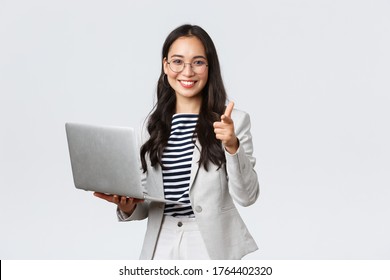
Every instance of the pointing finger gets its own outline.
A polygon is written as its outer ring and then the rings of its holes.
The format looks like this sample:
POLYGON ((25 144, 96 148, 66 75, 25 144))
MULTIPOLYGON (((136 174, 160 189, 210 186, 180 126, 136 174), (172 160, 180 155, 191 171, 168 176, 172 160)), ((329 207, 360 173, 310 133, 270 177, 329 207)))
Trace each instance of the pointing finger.
POLYGON ((231 114, 233 110, 234 104, 234 102, 230 101, 225 110, 225 111, 224 115, 230 118, 231 118, 231 114))

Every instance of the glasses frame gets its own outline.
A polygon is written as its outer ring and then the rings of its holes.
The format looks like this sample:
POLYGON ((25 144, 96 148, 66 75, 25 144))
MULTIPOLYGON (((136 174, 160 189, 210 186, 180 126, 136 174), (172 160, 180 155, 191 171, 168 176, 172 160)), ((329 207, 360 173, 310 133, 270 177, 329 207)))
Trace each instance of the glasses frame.
MULTIPOLYGON (((178 71, 173 70, 171 66, 171 62, 176 59, 171 59, 171 61, 167 61, 168 67, 169 65, 170 70, 176 73, 180 73, 185 70, 185 68, 186 64, 190 65, 191 70, 195 73, 198 74, 203 74, 206 70, 208 67, 209 66, 207 62, 206 61, 205 67, 203 71, 199 73, 198 72, 194 70, 194 68, 192 64, 193 64, 193 62, 189 63, 187 63, 183 62, 183 66, 182 70, 178 71)), ((196 67, 195 68, 196 70, 196 67)))

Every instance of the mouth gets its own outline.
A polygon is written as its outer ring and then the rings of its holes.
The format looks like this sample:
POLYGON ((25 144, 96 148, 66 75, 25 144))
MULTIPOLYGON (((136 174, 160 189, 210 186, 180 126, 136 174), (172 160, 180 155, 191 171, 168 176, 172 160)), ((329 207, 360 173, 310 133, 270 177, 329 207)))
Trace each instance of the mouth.
POLYGON ((179 80, 180 84, 185 88, 192 88, 195 84, 198 81, 188 80, 179 80))

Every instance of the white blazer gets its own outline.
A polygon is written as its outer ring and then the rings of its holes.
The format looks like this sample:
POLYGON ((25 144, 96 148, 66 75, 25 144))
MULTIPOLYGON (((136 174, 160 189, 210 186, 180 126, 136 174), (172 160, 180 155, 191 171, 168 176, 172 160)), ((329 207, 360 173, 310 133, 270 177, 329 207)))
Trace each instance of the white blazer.
MULTIPOLYGON (((210 259, 240 259, 247 254, 259 249, 239 214, 233 201, 242 206, 248 206, 254 203, 259 195, 259 185, 257 175, 254 169, 256 160, 253 156, 253 150, 252 137, 250 131, 250 119, 247 113, 234 109, 232 113, 236 135, 239 140, 239 148, 234 156, 225 151, 226 159, 226 169, 224 165, 220 169, 215 165, 209 162, 209 172, 199 165, 200 151, 201 147, 198 141, 194 150, 190 180, 189 193, 191 203, 201 235, 204 240, 210 259)), ((141 253, 140 259, 152 259, 163 219, 164 203, 146 202, 138 204, 131 216, 127 216, 117 209, 117 214, 120 221, 138 220, 148 218, 147 228, 141 253)), ((151 167, 150 163, 147 159, 148 168, 144 183, 149 195, 164 197, 162 171, 160 166, 151 167)))

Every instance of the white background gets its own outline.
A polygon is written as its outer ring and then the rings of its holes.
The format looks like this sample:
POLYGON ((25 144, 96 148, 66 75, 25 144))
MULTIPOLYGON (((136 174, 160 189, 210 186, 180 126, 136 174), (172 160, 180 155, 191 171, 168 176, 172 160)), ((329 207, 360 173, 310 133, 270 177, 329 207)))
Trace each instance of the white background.
POLYGON ((70 121, 114 125, 139 126, 155 102, 155 89, 161 66, 160 52, 164 39, 172 29, 184 23, 199 24, 211 35, 217 48, 227 92, 238 108, 250 112, 262 196, 255 205, 239 210, 261 249, 245 259, 390 259, 390 147, 389 114, 390 100, 390 2, 385 0, 261 1, 219 1, 85 0, 72 1, 58 0, 0 0, 0 259, 138 259, 147 222, 118 223, 113 206, 73 187, 64 123, 70 121))

